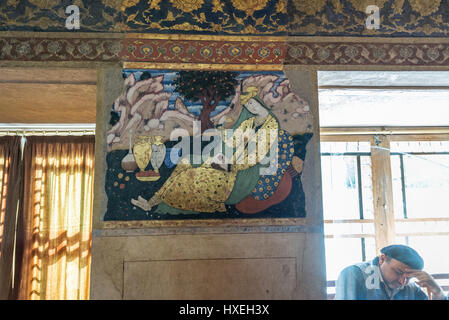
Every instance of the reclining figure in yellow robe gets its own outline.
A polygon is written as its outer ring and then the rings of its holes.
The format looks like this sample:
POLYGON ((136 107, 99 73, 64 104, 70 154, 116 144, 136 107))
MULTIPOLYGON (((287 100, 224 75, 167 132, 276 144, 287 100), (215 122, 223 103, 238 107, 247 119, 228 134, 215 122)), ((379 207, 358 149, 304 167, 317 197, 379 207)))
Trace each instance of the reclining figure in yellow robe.
POLYGON ((149 201, 139 196, 137 200, 132 198, 131 203, 149 212, 153 207, 162 203, 169 206, 189 213, 206 212, 226 212, 225 204, 235 204, 242 200, 253 190, 253 185, 258 181, 261 160, 269 153, 278 138, 279 125, 275 117, 267 109, 261 99, 256 96, 258 88, 250 86, 241 97, 241 103, 244 107, 240 116, 233 128, 236 135, 224 141, 232 143, 232 147, 241 146, 233 153, 229 170, 224 167, 220 170, 213 164, 217 157, 207 159, 204 163, 194 168, 187 157, 183 158, 177 165, 175 169, 163 185, 149 201), (241 133, 247 131, 255 134, 242 142, 241 133), (257 144, 250 141, 258 143, 257 149, 250 149, 257 144))

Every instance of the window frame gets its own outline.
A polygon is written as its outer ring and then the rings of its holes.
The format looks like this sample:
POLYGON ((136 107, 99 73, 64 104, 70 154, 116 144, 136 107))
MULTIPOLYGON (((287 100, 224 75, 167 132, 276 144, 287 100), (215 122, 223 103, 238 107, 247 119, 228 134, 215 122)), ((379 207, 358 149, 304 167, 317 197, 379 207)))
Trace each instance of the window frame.
MULTIPOLYGON (((369 142, 371 147, 370 158, 371 156, 373 189, 373 202, 377 198, 381 198, 388 210, 383 210, 381 206, 374 205, 374 219, 343 219, 323 220, 323 224, 329 224, 340 223, 344 224, 353 223, 374 223, 374 235, 366 234, 354 234, 338 235, 338 237, 359 238, 374 237, 376 245, 376 252, 379 253, 381 248, 393 242, 396 237, 449 235, 449 232, 415 232, 397 233, 395 229, 395 224, 399 222, 426 222, 430 221, 435 222, 441 221, 448 222, 449 218, 403 218, 399 219, 395 217, 393 202, 393 182, 391 170, 391 156, 389 148, 390 142, 405 141, 449 141, 449 127, 374 127, 354 127, 346 128, 340 127, 336 128, 322 127, 320 131, 320 142, 369 142), (381 146, 379 150, 380 156, 373 155, 373 151, 375 146, 381 146), (375 191, 375 184, 381 181, 385 185, 378 187, 375 191), (385 166, 389 168, 386 170, 382 170, 385 166)), ((437 274, 435 279, 449 279, 449 273, 447 274, 437 274)), ((335 280, 328 280, 328 288, 335 286, 335 280)), ((324 238, 333 238, 336 236, 324 234, 324 238)), ((445 291, 449 291, 449 286, 443 286, 445 291)), ((332 293, 328 295, 328 299, 334 298, 332 293)), ((362 241, 362 252, 364 250, 362 241)))

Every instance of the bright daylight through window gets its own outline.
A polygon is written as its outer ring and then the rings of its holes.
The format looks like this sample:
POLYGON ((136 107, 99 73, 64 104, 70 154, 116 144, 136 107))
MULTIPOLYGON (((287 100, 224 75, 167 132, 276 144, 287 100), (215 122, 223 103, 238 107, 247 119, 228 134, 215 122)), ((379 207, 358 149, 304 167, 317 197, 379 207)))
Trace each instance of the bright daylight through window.
POLYGON ((449 244, 449 212, 448 208, 449 176, 449 72, 387 72, 373 71, 353 72, 327 71, 318 73, 321 135, 321 156, 326 263, 328 286, 328 298, 333 298, 335 291, 335 281, 343 268, 352 264, 373 259, 384 244, 391 242, 408 245, 416 249, 424 257, 426 271, 432 274, 445 291, 449 291, 449 256, 441 254, 440 248, 449 244), (383 210, 375 200, 380 198, 391 211, 390 223, 383 223, 379 211, 383 210))

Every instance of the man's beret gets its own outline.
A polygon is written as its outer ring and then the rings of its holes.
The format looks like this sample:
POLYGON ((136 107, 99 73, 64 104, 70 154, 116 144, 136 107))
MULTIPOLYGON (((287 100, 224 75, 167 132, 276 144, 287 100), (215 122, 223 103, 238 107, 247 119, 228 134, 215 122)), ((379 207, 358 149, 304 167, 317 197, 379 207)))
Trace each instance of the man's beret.
POLYGON ((410 247, 403 245, 392 245, 382 248, 380 252, 403 263, 413 269, 422 270, 424 266, 424 262, 421 256, 415 250, 410 247))

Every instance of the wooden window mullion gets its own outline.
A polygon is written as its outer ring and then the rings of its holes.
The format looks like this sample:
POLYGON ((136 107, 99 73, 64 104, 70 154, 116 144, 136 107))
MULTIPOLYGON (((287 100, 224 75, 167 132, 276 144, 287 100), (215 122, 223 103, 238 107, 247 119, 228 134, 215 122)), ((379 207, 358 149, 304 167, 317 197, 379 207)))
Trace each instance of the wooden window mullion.
POLYGON ((375 135, 372 140, 371 145, 372 180, 373 188, 374 214, 376 251, 379 253, 381 248, 395 243, 395 222, 393 200, 393 192, 391 166, 390 151, 390 137, 386 135, 375 135))

